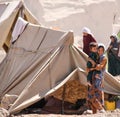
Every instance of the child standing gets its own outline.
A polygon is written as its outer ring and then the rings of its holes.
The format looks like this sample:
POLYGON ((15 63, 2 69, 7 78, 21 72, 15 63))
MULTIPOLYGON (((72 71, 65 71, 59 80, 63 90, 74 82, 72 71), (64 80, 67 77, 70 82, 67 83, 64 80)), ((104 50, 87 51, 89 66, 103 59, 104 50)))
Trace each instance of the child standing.
POLYGON ((87 78, 88 86, 91 86, 92 82, 92 77, 94 72, 96 75, 97 72, 100 72, 95 70, 94 69, 99 62, 97 61, 99 61, 99 57, 97 51, 98 46, 97 43, 93 42, 91 42, 89 46, 90 52, 87 63, 87 71, 88 73, 87 78), (95 72, 96 72, 96 73, 95 73, 95 72))

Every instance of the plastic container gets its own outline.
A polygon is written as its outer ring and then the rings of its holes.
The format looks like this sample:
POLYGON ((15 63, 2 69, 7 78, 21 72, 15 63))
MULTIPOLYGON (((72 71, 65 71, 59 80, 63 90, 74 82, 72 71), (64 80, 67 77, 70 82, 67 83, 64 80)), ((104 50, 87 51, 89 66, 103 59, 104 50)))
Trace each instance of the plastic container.
POLYGON ((105 106, 106 110, 115 110, 115 101, 109 102, 110 101, 105 101, 105 106))

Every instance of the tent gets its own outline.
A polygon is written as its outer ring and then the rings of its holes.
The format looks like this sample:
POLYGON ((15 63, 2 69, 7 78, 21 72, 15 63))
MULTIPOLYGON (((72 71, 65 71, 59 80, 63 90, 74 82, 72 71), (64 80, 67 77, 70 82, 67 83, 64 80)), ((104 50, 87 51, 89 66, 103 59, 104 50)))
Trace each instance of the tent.
POLYGON ((2 47, 7 51, 10 45, 11 33, 13 30, 13 28, 16 22, 18 17, 20 16, 26 20, 30 22, 35 24, 39 24, 35 17, 31 14, 31 12, 27 9, 22 1, 18 0, 17 1, 9 2, 0 2, 0 50, 2 47))
MULTIPOLYGON (((9 50, 5 58, 0 65, 0 98, 4 97, 7 94, 13 96, 14 94, 15 98, 10 104, 11 106, 7 109, 12 113, 16 113, 38 101, 42 98, 54 92, 61 87, 70 80, 77 79, 79 80, 79 82, 85 85, 86 83, 86 74, 85 70, 86 66, 87 55, 84 53, 74 45, 74 39, 73 32, 70 31, 68 32, 54 30, 36 25, 34 24, 39 24, 36 19, 24 5, 22 1, 12 1, 14 2, 0 3, 0 38, 0 47, 4 46, 4 49, 9 50), (21 33, 14 39, 12 35, 16 27, 19 22, 19 15, 23 18, 29 22, 27 22, 22 19, 21 21, 26 22, 25 26, 21 33)), ((117 79, 106 72, 105 75, 105 92, 112 94, 120 95, 120 83, 117 79)))
MULTIPOLYGON (((54 92, 70 80, 77 79, 78 79, 80 83, 85 85, 86 83, 86 73, 85 71, 86 67, 87 55, 84 53, 74 45, 74 38, 72 30, 67 32, 54 30, 51 29, 30 23, 27 24, 27 25, 21 34, 16 39, 15 41, 11 40, 11 45, 9 50, 5 58, 2 62, 0 66, 0 96, 1 98, 5 96, 6 94, 11 95, 11 96, 15 94, 16 98, 8 109, 10 113, 16 113, 29 106, 40 100, 40 99, 49 95, 54 92)), ((115 94, 120 95, 120 82, 114 77, 108 73, 106 71, 105 76, 105 92, 112 94, 115 94)))

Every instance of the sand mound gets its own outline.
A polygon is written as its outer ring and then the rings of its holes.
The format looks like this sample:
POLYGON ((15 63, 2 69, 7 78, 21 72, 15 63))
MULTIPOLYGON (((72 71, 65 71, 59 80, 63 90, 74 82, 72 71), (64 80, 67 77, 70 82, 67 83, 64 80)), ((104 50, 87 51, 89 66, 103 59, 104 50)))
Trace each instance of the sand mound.
POLYGON ((48 27, 57 27, 58 29, 67 30, 73 30, 75 35, 75 42, 77 42, 79 41, 81 45, 81 39, 80 41, 82 34, 81 35, 81 30, 84 26, 88 26, 92 31, 98 42, 102 42, 103 43, 107 46, 109 43, 109 36, 111 35, 112 31, 112 24, 115 23, 120 23, 120 17, 119 19, 120 13, 120 9, 119 4, 120 6, 120 0, 77 0, 57 0, 53 2, 52 0, 34 0, 34 2, 30 0, 25 0, 26 5, 32 13, 36 16, 40 23, 48 27))

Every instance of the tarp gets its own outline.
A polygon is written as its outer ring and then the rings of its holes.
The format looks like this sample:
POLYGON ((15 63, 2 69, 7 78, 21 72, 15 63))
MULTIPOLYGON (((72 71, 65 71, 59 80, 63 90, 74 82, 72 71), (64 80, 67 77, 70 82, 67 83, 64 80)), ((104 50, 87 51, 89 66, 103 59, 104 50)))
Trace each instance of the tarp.
MULTIPOLYGON (((85 72, 86 67, 87 55, 81 50, 76 47, 73 43, 74 39, 73 32, 69 31, 70 32, 58 31, 54 30, 29 23, 28 24, 27 26, 23 32, 17 39, 14 43, 12 43, 9 51, 6 57, 0 66, 0 97, 2 97, 6 94, 13 95, 15 95, 19 97, 14 101, 9 109, 10 113, 16 113, 29 106, 36 102, 42 98, 52 93, 58 89, 62 86, 68 81, 74 79, 79 79, 80 83, 84 84, 85 86, 86 82, 86 70, 85 72)), ((105 92, 112 94, 115 94, 120 95, 120 83, 117 79, 106 72, 105 75, 105 83, 104 81, 105 88, 105 92)))
POLYGON ((4 2, 0 3, 0 50, 2 47, 4 43, 7 44, 3 46, 5 46, 9 47, 10 45, 11 33, 13 30, 13 26, 14 28, 15 23, 17 20, 18 16, 20 16, 26 20, 30 22, 35 24, 39 24, 37 20, 36 19, 24 5, 24 3, 20 0, 16 0, 18 1, 8 2, 4 2))

